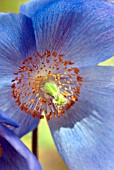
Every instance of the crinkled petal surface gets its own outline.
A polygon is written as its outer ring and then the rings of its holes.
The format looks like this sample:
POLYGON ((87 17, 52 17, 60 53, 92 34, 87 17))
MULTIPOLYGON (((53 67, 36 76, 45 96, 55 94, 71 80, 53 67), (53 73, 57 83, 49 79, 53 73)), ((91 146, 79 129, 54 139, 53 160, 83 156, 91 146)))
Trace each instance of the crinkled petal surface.
POLYGON ((65 114, 62 118, 49 121, 49 125, 56 145, 60 154, 65 161, 70 170, 114 170, 114 67, 92 67, 94 68, 89 68, 81 70, 81 74, 84 80, 83 85, 81 89, 81 93, 78 101, 73 108, 72 108, 67 112, 65 114))
POLYGON ((17 15, 12 13, 8 14, 1 13, 0 16, 0 98, 1 96, 0 105, 0 109, 4 111, 12 117, 16 122, 20 124, 20 128, 16 128, 15 133, 19 136, 21 136, 28 132, 36 127, 38 123, 38 119, 33 119, 31 115, 27 115, 19 109, 11 95, 11 81, 14 77, 14 72, 16 72, 19 67, 24 59, 32 54, 36 49, 34 35, 32 24, 30 19, 20 14, 17 15))
POLYGON ((21 5, 20 9, 20 13, 21 13, 29 17, 33 16, 37 11, 49 3, 53 2, 54 1, 56 0, 33 0, 31 1, 26 3, 22 5, 21 5))
POLYGON ((18 125, 13 119, 9 117, 9 115, 5 113, 1 110, 0 111, 0 123, 4 123, 15 127, 19 127, 19 123, 18 125))
POLYGON ((7 128, 1 125, 0 126, 0 146, 2 149, 2 153, 0 159, 0 169, 3 170, 35 170, 42 170, 40 164, 37 159, 29 150, 20 140, 16 135, 7 128))
POLYGON ((52 3, 47 5, 39 10, 32 18, 36 38, 37 46, 39 53, 43 54, 46 50, 55 51, 61 54, 61 53, 65 55, 65 59, 70 59, 75 62, 78 67, 84 67, 98 64, 98 63, 111 57, 114 55, 114 6, 104 1, 97 1, 99 0, 93 1, 94 0, 88 1, 82 0, 68 1, 62 0, 60 1, 56 1, 52 3))

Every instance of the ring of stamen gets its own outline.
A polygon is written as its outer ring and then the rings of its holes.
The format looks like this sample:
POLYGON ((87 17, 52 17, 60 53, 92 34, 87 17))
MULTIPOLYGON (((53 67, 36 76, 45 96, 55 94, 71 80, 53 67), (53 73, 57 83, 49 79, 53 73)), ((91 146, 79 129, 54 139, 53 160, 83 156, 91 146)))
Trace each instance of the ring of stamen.
POLYGON ((12 80, 12 96, 20 107, 20 109, 26 112, 26 113, 30 113, 33 117, 43 118, 42 112, 45 112, 46 117, 49 121, 53 114, 54 118, 59 117, 64 114, 66 110, 70 109, 78 99, 83 80, 83 79, 79 74, 79 69, 75 67, 73 67, 74 63, 70 61, 65 61, 63 60, 64 54, 59 54, 56 52, 51 53, 51 52, 47 50, 43 55, 37 53, 23 61, 22 64, 17 72, 13 72, 16 77, 12 80))

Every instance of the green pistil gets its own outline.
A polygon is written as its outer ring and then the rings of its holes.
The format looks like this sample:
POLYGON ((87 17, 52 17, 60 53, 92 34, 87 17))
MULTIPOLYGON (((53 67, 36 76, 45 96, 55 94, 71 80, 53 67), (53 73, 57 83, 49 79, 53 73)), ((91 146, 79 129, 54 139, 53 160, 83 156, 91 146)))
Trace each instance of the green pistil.
POLYGON ((47 93, 55 99, 55 103, 59 105, 60 106, 61 106, 67 103, 68 100, 61 94, 60 93, 56 85, 57 84, 50 83, 46 83, 44 86, 45 92, 47 93))

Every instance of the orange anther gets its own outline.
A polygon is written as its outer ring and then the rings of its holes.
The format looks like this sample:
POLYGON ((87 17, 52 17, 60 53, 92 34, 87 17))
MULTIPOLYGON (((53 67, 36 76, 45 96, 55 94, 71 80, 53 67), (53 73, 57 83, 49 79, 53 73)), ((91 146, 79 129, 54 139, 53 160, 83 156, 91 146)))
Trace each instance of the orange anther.
POLYGON ((52 56, 56 57, 58 54, 59 53, 54 52, 53 51, 52 56))

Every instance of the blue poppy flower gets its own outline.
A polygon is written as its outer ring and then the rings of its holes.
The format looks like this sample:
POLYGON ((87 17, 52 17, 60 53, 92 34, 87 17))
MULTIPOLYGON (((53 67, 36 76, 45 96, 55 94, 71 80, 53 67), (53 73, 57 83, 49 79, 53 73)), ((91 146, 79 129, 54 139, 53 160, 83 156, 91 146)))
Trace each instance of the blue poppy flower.
POLYGON ((113 110, 114 102, 114 67, 105 67, 97 66, 100 62, 106 60, 114 55, 114 5, 106 1, 81 0, 71 1, 58 0, 53 2, 47 3, 35 9, 36 13, 33 12, 34 6, 32 2, 30 4, 32 11, 31 15, 29 12, 29 2, 21 8, 21 12, 26 15, 26 11, 28 10, 28 16, 32 19, 28 19, 27 17, 20 14, 16 15, 12 14, 2 15, 0 17, 1 26, 0 27, 0 58, 1 62, 0 69, 0 74, 2 78, 0 94, 2 98, 0 102, 0 108, 5 111, 22 125, 21 126, 14 131, 20 136, 35 128, 39 119, 44 117, 40 114, 44 112, 48 121, 53 138, 60 154, 68 166, 72 170, 114 170, 114 137, 113 130, 114 114, 113 110))
POLYGON ((0 109, 0 169, 3 170, 10 170, 8 169, 17 170, 23 170, 28 169, 26 170, 31 170, 35 169, 40 170, 42 169, 40 165, 40 164, 37 159, 29 150, 20 140, 13 132, 9 130, 8 125, 17 127, 18 125, 17 123, 2 111, 0 109))

